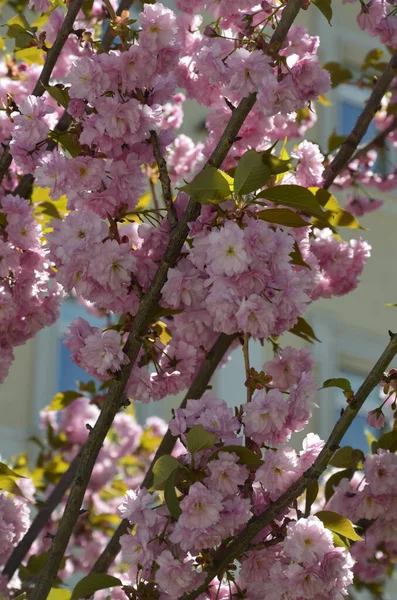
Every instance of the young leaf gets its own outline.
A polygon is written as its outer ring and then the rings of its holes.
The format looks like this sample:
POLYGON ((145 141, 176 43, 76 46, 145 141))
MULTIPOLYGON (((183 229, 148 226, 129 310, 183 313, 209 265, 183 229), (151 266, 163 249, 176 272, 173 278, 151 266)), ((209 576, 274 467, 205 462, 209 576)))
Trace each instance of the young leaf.
POLYGON ((240 159, 234 175, 234 190, 236 194, 245 195, 255 191, 259 189, 265 185, 271 176, 271 170, 265 163, 263 159, 264 153, 253 150, 248 150, 240 159))
POLYGON ((354 472, 350 469, 344 469, 346 470, 339 471, 330 476, 325 485, 324 493, 326 501, 330 499, 334 493, 334 488, 339 484, 342 479, 350 479, 354 472))
POLYGON ((299 246, 296 241, 294 244, 294 248, 293 252, 290 253, 291 261, 292 264, 302 266, 311 270, 311 266, 307 263, 304 260, 300 250, 299 246))
POLYGON ((316 217, 326 223, 327 216, 322 209, 313 193, 309 189, 296 185, 280 185, 263 191, 256 196, 259 198, 264 198, 278 204, 292 208, 304 212, 310 216, 316 217))
POLYGON ((335 130, 334 130, 332 134, 329 136, 328 141, 328 152, 330 153, 340 147, 345 140, 347 136, 339 135, 337 134, 335 130))
POLYGON ((70 600, 71 596, 71 591, 66 589, 53 587, 50 591, 48 595, 46 600, 70 600))
POLYGON ((393 453, 397 451, 397 430, 393 430, 384 434, 376 441, 372 442, 372 453, 376 453, 378 449, 383 449, 388 450, 393 453))
POLYGON ((56 394, 52 400, 51 404, 44 411, 57 411, 62 410, 65 408, 75 400, 83 395, 81 393, 74 391, 66 391, 64 392, 60 392, 56 394))
POLYGON ((164 490, 164 497, 166 504, 171 516, 176 520, 178 519, 182 512, 179 503, 176 493, 175 486, 175 470, 166 482, 164 490))
POLYGON ((297 336, 311 343, 315 341, 321 342, 316 336, 312 328, 303 317, 299 317, 297 322, 295 326, 289 330, 292 334, 297 336))
POLYGON ((104 573, 94 573, 86 576, 77 583, 72 593, 71 600, 76 600, 80 598, 85 598, 92 595, 96 591, 114 587, 122 586, 120 579, 104 573))
POLYGON ((46 90, 52 98, 56 100, 57 103, 64 108, 67 109, 70 101, 69 90, 63 86, 53 85, 55 86, 49 86, 45 87, 46 90))
POLYGON ((296 228, 302 227, 306 227, 310 225, 310 223, 306 221, 297 213, 288 209, 279 208, 277 209, 266 209, 255 214, 261 219, 261 220, 272 223, 278 224, 284 226, 296 228))
POLYGON ((332 61, 323 65, 323 68, 329 71, 331 79, 332 89, 343 83, 350 80, 353 76, 352 72, 347 68, 343 66, 337 62, 332 61))
POLYGON ((157 460, 153 467, 154 481, 153 485, 155 489, 160 489, 172 474, 175 470, 179 469, 182 465, 178 461, 178 460, 170 455, 164 455, 157 460))
POLYGON ((0 490, 5 491, 10 493, 24 498, 25 497, 23 493, 15 481, 13 477, 6 475, 0 475, 0 490))
POLYGON ((319 486, 318 482, 315 480, 309 483, 306 489, 305 515, 306 514, 310 514, 310 509, 312 505, 315 501, 317 497, 319 490, 319 486))
POLYGON ((233 180, 232 178, 222 171, 211 166, 201 171, 191 182, 180 188, 178 188, 190 195, 192 199, 201 204, 217 204, 222 202, 231 195, 233 180))
POLYGON ((311 1, 321 12, 327 20, 330 25, 331 25, 332 15, 333 17, 333 12, 331 6, 331 0, 311 0, 311 1))
POLYGON ((5 475, 12 478, 24 478, 23 476, 10 469, 7 465, 1 462, 0 463, 0 475, 5 475))
POLYGON ((321 511, 315 514, 323 523, 325 527, 331 531, 343 536, 351 540, 355 541, 359 541, 362 539, 356 532, 353 527, 352 523, 346 518, 342 516, 337 513, 330 511, 321 511))
POLYGON ((218 458, 219 452, 228 452, 235 453, 239 458, 239 463, 246 465, 253 468, 258 467, 263 464, 263 460, 256 454, 251 450, 243 446, 236 446, 226 446, 221 448, 214 453, 209 459, 209 461, 218 458))
POLYGON ((216 435, 208 432, 205 429, 202 425, 196 425, 190 429, 186 435, 188 449, 191 454, 193 454, 201 450, 208 448, 212 448, 216 439, 216 435))
POLYGON ((324 380, 323 386, 319 389, 323 389, 333 387, 337 387, 341 389, 345 392, 351 392, 352 390, 350 382, 345 378, 332 378, 325 381, 324 380))

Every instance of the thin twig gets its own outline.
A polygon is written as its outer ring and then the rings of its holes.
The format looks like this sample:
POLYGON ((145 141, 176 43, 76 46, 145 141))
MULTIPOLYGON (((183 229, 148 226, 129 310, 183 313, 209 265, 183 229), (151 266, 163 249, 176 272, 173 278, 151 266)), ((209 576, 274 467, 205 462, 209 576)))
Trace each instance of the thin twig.
POLYGON ((66 15, 56 39, 46 56, 46 60, 41 73, 33 91, 32 94, 36 96, 41 96, 44 92, 49 83, 49 80, 61 52, 69 36, 73 31, 74 23, 81 9, 84 0, 73 0, 66 15))
POLYGON ((337 449, 341 441, 369 395, 380 382, 384 372, 397 353, 397 334, 391 334, 391 340, 375 365, 358 390, 353 400, 346 408, 334 427, 327 441, 319 455, 310 468, 284 493, 274 502, 269 505, 261 514, 253 518, 243 530, 230 544, 214 566, 207 573, 205 580, 201 586, 192 592, 183 596, 180 600, 194 600, 202 593, 206 591, 208 585, 218 574, 223 572, 239 555, 246 550, 252 539, 298 498, 305 490, 311 481, 316 481, 326 469, 330 460, 337 449))
MULTIPOLYGON (((186 210, 171 234, 169 242, 149 289, 142 300, 124 348, 130 363, 123 366, 110 385, 108 395, 97 421, 91 432, 84 449, 75 480, 71 488, 67 503, 56 534, 54 538, 38 584, 33 592, 31 600, 46 600, 55 579, 74 527, 79 517, 80 510, 91 475, 103 443, 115 416, 123 403, 125 387, 142 345, 142 340, 152 320, 153 312, 158 305, 161 297, 161 291, 166 281, 168 270, 175 265, 189 232, 188 224, 199 217, 201 205, 190 199, 186 210)), ((256 101, 256 94, 252 94, 248 97, 243 99, 233 113, 216 147, 207 163, 219 168, 226 157, 242 125, 256 101)), ((283 11, 280 21, 272 37, 277 45, 282 43, 301 7, 301 0, 290 0, 283 11)))
MULTIPOLYGON (((182 402, 179 408, 185 408, 189 399, 199 399, 207 389, 208 383, 223 357, 230 347, 232 343, 237 337, 237 335, 231 335, 221 334, 207 354, 196 376, 182 402)), ((106 572, 119 552, 121 548, 119 541, 121 536, 126 533, 130 522, 126 519, 123 519, 109 541, 106 547, 92 568, 90 573, 106 572)), ((171 453, 177 440, 171 433, 169 428, 161 441, 149 468, 141 485, 142 488, 148 488, 152 485, 153 471, 154 465, 161 456, 171 453)))
POLYGON ((162 154, 161 150, 159 137, 155 131, 151 129, 150 134, 150 138, 153 148, 153 152, 159 171, 159 178, 161 183, 164 202, 167 209, 168 220, 172 230, 175 227, 178 221, 175 206, 173 202, 171 183, 166 162, 162 154))
POLYGON ((34 542, 37 538, 42 530, 49 521, 51 514, 62 500, 76 473, 82 450, 82 448, 73 460, 68 469, 62 476, 60 480, 54 488, 42 507, 35 517, 26 533, 14 549, 7 562, 1 574, 10 579, 21 564, 34 542))
POLYGON ((362 112, 359 116, 352 130, 340 148, 330 165, 328 165, 324 172, 325 181, 322 187, 327 190, 332 184, 337 176, 347 165, 351 159, 374 117, 380 107, 382 98, 386 94, 393 79, 397 74, 397 52, 395 52, 375 85, 371 94, 362 112))

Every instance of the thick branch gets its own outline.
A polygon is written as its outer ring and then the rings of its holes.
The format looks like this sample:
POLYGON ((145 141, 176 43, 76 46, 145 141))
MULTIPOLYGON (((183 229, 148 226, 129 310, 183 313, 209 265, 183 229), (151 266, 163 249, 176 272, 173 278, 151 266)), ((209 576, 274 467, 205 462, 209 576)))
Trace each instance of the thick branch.
MULTIPOLYGON (((106 401, 99 417, 90 435, 82 455, 75 481, 71 489, 64 513, 48 554, 47 560, 40 579, 32 595, 32 600, 45 600, 55 579, 74 527, 77 521, 86 490, 98 455, 107 434, 124 398, 124 391, 133 366, 138 356, 142 343, 142 339, 151 323, 153 311, 159 304, 162 288, 166 281, 168 269, 174 266, 179 256, 189 232, 188 223, 197 219, 200 213, 200 204, 190 200, 184 214, 173 231, 167 248, 149 289, 142 300, 127 340, 124 350, 129 359, 129 363, 122 367, 117 377, 112 381, 106 401)), ((256 101, 256 94, 251 94, 248 98, 244 98, 233 112, 225 131, 209 160, 209 164, 220 167, 228 153, 243 123, 256 101)), ((271 41, 281 43, 301 8, 301 0, 289 0, 271 41)))
POLYGON ((161 150, 159 137, 155 131, 150 131, 150 137, 153 148, 153 152, 159 171, 159 178, 161 183, 164 202, 167 209, 168 221, 172 230, 176 225, 178 220, 175 207, 173 201, 172 194, 171 183, 166 162, 162 154, 161 150))
MULTIPOLYGON (((186 404, 189 399, 199 399, 204 394, 211 378, 225 354, 230 347, 233 341, 237 338, 237 334, 233 335, 221 334, 207 354, 195 378, 181 403, 180 408, 185 408, 186 404)), ((93 573, 106 572, 119 552, 121 548, 119 541, 121 536, 126 533, 129 523, 128 519, 123 519, 104 550, 90 571, 93 573)), ((153 467, 157 460, 163 455, 171 453, 177 440, 168 429, 164 436, 140 487, 148 488, 152 485, 153 467)))
POLYGON ((310 482, 318 479, 327 467, 329 462, 345 434, 371 392, 380 382, 385 371, 397 352, 397 334, 391 334, 391 340, 381 356, 357 392, 353 400, 347 407, 335 425, 323 449, 311 467, 276 501, 272 503, 259 515, 253 518, 245 528, 230 544, 223 555, 214 567, 209 570, 204 583, 194 591, 183 596, 183 600, 194 600, 207 589, 208 584, 219 574, 223 572, 239 555, 247 549, 251 540, 257 535, 302 494, 310 482))
POLYGON ((15 547, 4 568, 2 574, 10 579, 19 567, 34 542, 50 519, 51 514, 62 500, 76 473, 82 450, 82 448, 72 462, 67 470, 62 476, 60 480, 53 490, 36 516, 28 530, 17 546, 15 547))
POLYGON ((393 79, 397 74, 397 51, 391 58, 387 66, 378 80, 362 112, 359 116, 351 132, 342 145, 331 163, 325 170, 324 174, 325 180, 323 186, 324 189, 328 189, 342 170, 346 167, 361 141, 380 106, 383 97, 387 91, 393 79))

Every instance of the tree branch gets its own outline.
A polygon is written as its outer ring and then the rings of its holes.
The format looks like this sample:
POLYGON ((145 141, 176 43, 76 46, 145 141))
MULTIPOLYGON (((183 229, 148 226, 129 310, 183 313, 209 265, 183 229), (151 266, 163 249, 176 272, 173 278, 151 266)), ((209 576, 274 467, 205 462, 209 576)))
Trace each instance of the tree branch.
POLYGON ((48 522, 51 514, 62 500, 76 473, 82 450, 82 448, 73 460, 68 469, 62 476, 59 482, 54 488, 42 507, 32 522, 28 530, 13 551, 8 560, 2 572, 2 576, 7 576, 9 580, 19 567, 34 542, 42 530, 48 522))
POLYGON ((247 549, 251 540, 304 492, 310 482, 318 479, 325 470, 334 453, 338 448, 340 442, 371 392, 381 380, 384 372, 397 352, 397 334, 391 334, 391 340, 375 365, 355 395, 354 399, 346 408, 334 427, 327 441, 319 455, 310 468, 284 493, 274 502, 269 505, 260 515, 253 517, 246 527, 230 544, 215 566, 208 571, 204 583, 198 588, 192 592, 183 596, 180 600, 194 600, 202 593, 206 591, 208 585, 216 576, 224 571, 235 559, 239 555, 247 549))
POLYGON ((324 172, 325 181, 322 187, 328 189, 342 170, 346 167, 366 132, 377 111, 379 110, 381 103, 383 97, 387 91, 393 79, 397 74, 397 52, 395 52, 375 85, 371 94, 362 112, 359 116, 352 130, 340 148, 330 165, 328 165, 324 172))
MULTIPOLYGON (((180 405, 180 408, 185 409, 188 399, 199 399, 204 394, 211 378, 225 354, 230 347, 232 343, 238 336, 238 334, 232 335, 221 334, 207 354, 195 378, 180 405)), ((99 558, 91 569, 91 573, 106 572, 121 549, 119 541, 121 536, 125 534, 129 525, 128 519, 123 519, 116 530, 99 558)), ((153 473, 153 467, 157 460, 163 455, 171 453, 177 440, 171 433, 170 429, 168 429, 161 442, 142 483, 140 487, 149 489, 152 483, 153 473)))
POLYGON ((41 96, 44 92, 49 83, 49 80, 61 52, 69 36, 73 31, 74 23, 83 4, 83 0, 72 0, 60 30, 54 43, 48 52, 44 66, 32 94, 36 96, 41 96))
POLYGON ((175 227, 178 221, 175 207, 173 201, 172 195, 171 182, 168 171, 167 164, 162 154, 160 144, 159 138, 156 132, 153 129, 150 133, 150 138, 153 148, 153 152, 159 171, 159 178, 161 183, 164 202, 167 209, 168 220, 172 230, 175 227))
POLYGON ((370 150, 375 149, 384 148, 386 140, 389 134, 393 132, 397 127, 397 116, 395 116, 387 127, 375 136, 368 142, 362 146, 358 148, 355 153, 349 161, 350 162, 358 159, 367 154, 370 150))
MULTIPOLYGON (((123 366, 111 383, 106 401, 96 423, 91 432, 84 449, 75 479, 70 492, 64 513, 48 554, 47 560, 38 583, 32 595, 32 600, 45 600, 55 579, 74 527, 77 521, 88 483, 102 444, 123 401, 125 387, 142 345, 142 339, 151 323, 153 311, 158 305, 161 298, 161 290, 166 281, 168 270, 175 265, 189 232, 188 223, 196 220, 200 213, 201 205, 189 199, 187 209, 173 231, 166 250, 148 291, 143 298, 128 337, 124 350, 129 359, 129 363, 123 366)), ((256 94, 251 94, 248 98, 244 98, 234 112, 207 164, 220 167, 227 155, 243 123, 256 101, 256 94)), ((281 44, 301 7, 301 0, 289 0, 283 12, 271 42, 281 44)))

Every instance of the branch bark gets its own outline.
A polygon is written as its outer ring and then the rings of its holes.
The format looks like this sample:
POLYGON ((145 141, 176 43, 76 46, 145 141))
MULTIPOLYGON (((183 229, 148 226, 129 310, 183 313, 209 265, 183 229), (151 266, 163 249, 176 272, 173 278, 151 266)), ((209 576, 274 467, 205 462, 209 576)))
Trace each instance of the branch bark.
POLYGON ((375 149, 384 148, 386 140, 389 134, 393 132, 397 127, 397 116, 395 116, 387 127, 375 136, 368 142, 362 146, 358 148, 352 157, 349 162, 356 160, 367 154, 370 150, 375 149))
MULTIPOLYGON (((189 399, 199 399, 204 393, 213 374, 234 340, 238 337, 238 334, 232 335, 221 334, 216 341, 208 353, 188 391, 180 405, 180 408, 185 408, 189 399)), ((121 549, 119 541, 121 536, 125 534, 129 525, 128 519, 123 519, 109 541, 106 547, 92 568, 90 573, 95 573, 106 572, 121 549)), ((153 466, 161 456, 171 453, 177 440, 171 433, 169 428, 161 441, 149 468, 141 485, 142 488, 150 488, 153 476, 153 466)))
POLYGON ((325 180, 322 187, 328 190, 337 176, 347 165, 350 161, 380 106, 382 98, 388 90, 393 79, 397 74, 397 52, 395 52, 389 62, 375 86, 362 112, 359 116, 352 130, 340 148, 330 165, 325 169, 324 176, 325 180))
POLYGON ((62 476, 60 480, 53 490, 43 506, 37 514, 28 530, 17 546, 15 547, 4 568, 2 574, 10 579, 21 564, 26 555, 44 527, 48 522, 51 514, 62 500, 76 473, 82 450, 82 448, 73 460, 68 469, 62 476))
MULTIPOLYGON (((85 446, 78 469, 57 533, 54 538, 39 582, 32 595, 32 600, 45 600, 55 579, 74 527, 77 521, 86 490, 98 455, 107 434, 124 398, 124 391, 133 366, 138 356, 142 343, 142 339, 150 325, 153 309, 159 304, 162 287, 166 281, 168 269, 174 267, 189 232, 188 223, 197 219, 200 213, 200 204, 190 200, 184 214, 173 231, 165 253, 148 291, 143 298, 128 337, 124 350, 129 359, 129 363, 123 367, 110 385, 108 396, 103 408, 85 446)), ((243 123, 256 101, 256 94, 252 94, 248 97, 243 99, 233 113, 227 126, 207 164, 220 167, 228 153, 243 123)), ((281 44, 301 7, 301 0, 289 0, 271 40, 275 44, 281 44)))
POLYGON ((167 209, 167 213, 168 219, 171 229, 175 227, 178 221, 175 207, 173 203, 171 183, 166 162, 162 154, 158 134, 154 131, 150 131, 150 137, 153 148, 153 152, 159 171, 159 178, 161 183, 164 202, 167 209))
POLYGON ((397 353, 397 334, 391 334, 391 340, 373 368, 357 392, 353 400, 346 408, 334 427, 324 447, 313 464, 291 487, 274 502, 269 505, 259 516, 253 517, 245 528, 230 544, 213 568, 208 571, 204 583, 198 588, 192 592, 183 596, 180 600, 195 600, 202 593, 206 591, 208 585, 216 576, 224 571, 235 559, 239 555, 247 549, 251 540, 265 527, 271 523, 276 517, 302 494, 310 482, 318 479, 325 470, 334 453, 338 448, 340 442, 371 392, 381 380, 385 370, 397 353))

